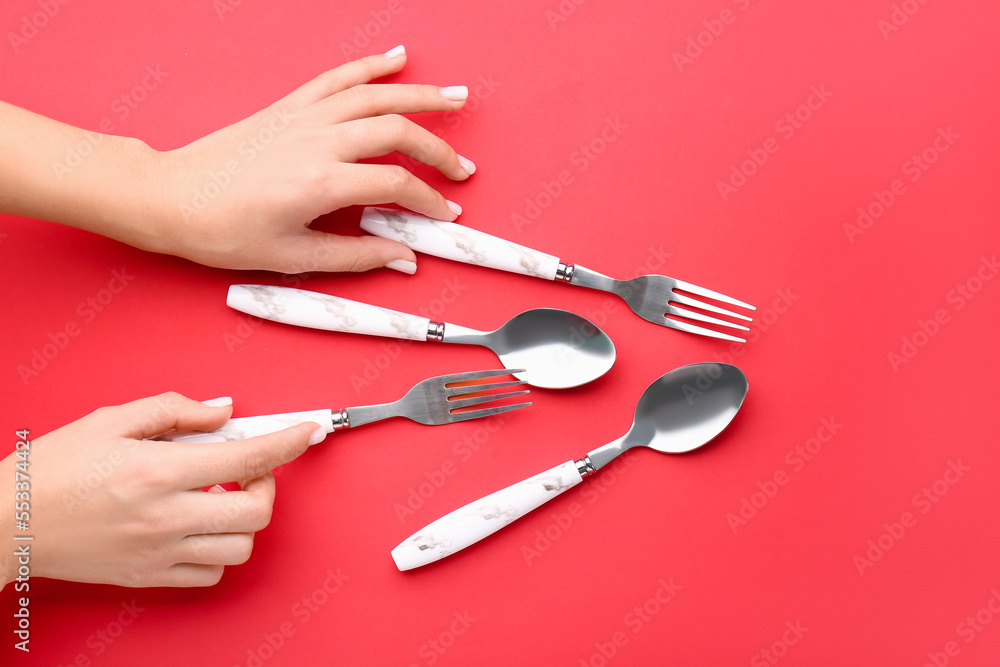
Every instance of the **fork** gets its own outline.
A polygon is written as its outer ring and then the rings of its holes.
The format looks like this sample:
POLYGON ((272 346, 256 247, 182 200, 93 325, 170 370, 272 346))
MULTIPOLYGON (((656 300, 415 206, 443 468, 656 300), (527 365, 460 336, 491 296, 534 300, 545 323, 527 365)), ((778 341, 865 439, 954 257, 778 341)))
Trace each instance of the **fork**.
POLYGON ((458 224, 436 220, 412 213, 377 207, 365 207, 361 220, 361 228, 374 235, 398 241, 414 250, 456 261, 484 266, 608 292, 621 297, 635 313, 649 322, 691 333, 738 342, 746 342, 742 338, 701 326, 678 318, 746 331, 748 327, 684 307, 688 306, 750 323, 753 318, 692 297, 688 294, 751 310, 754 306, 712 290, 661 275, 644 275, 628 280, 617 280, 581 266, 562 262, 558 257, 537 251, 458 224))
POLYGON ((430 378, 417 383, 400 399, 389 403, 332 410, 326 409, 230 419, 218 429, 210 432, 184 431, 170 431, 154 439, 177 442, 200 443, 239 440, 271 433, 308 421, 317 422, 328 433, 355 427, 393 417, 403 417, 425 425, 441 425, 490 416, 530 406, 530 402, 464 409, 529 393, 528 389, 498 393, 483 393, 524 384, 521 380, 474 384, 478 380, 520 372, 524 369, 501 369, 450 374, 430 378))

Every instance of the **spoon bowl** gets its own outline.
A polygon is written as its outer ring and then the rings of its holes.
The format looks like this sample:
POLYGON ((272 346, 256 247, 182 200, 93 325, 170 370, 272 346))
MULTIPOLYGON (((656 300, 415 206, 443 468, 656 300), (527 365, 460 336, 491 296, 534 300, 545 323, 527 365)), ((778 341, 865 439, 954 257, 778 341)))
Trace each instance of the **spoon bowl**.
POLYGON ((664 453, 683 453, 699 448, 713 439, 727 427, 741 407, 749 388, 747 377, 738 367, 726 364, 701 363, 684 366, 666 373, 648 386, 638 401, 632 426, 625 436, 587 454, 595 472, 624 451, 635 446, 646 446, 664 453))
POLYGON ((483 344, 496 353, 505 367, 528 369, 513 375, 533 386, 544 388, 571 388, 587 383, 604 375, 616 361, 616 349, 610 338, 598 327, 585 318, 565 310, 546 308, 539 308, 523 312, 513 317, 497 330, 483 334, 473 334, 468 330, 451 333, 460 328, 450 324, 445 327, 444 342, 483 344))

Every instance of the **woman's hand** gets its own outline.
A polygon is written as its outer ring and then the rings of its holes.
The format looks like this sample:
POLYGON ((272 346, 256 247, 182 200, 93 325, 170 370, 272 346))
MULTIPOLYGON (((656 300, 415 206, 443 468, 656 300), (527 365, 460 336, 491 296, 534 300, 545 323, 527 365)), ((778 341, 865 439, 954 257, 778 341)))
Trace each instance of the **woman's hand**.
MULTIPOLYGON (((79 420, 32 441, 28 454, 31 502, 31 576, 136 587, 159 586, 209 586, 218 582, 225 566, 243 563, 250 557, 254 533, 264 528, 270 520, 276 482, 270 470, 297 457, 326 434, 318 425, 308 422, 276 433, 242 441, 207 444, 191 444, 142 440, 174 429, 214 430, 228 419, 233 409, 228 399, 200 403, 172 392, 119 406, 102 408, 79 420), (238 480, 243 490, 224 492, 219 486, 206 493, 202 487, 238 480)), ((0 462, 0 498, 6 506, 13 506, 15 454, 0 462)), ((1 560, 0 585, 16 577, 17 561, 8 556, 1 560)))
POLYGON ((204 264, 235 269, 261 268, 290 273, 313 271, 361 271, 399 261, 413 263, 413 251, 398 243, 375 237, 345 237, 311 230, 306 226, 318 216, 348 205, 394 203, 437 219, 453 220, 462 210, 400 165, 359 164, 355 162, 397 151, 436 168, 452 180, 465 180, 475 169, 471 162, 459 157, 445 141, 399 114, 460 109, 466 100, 467 88, 401 84, 368 84, 371 80, 399 71, 405 63, 405 54, 370 56, 330 70, 252 117, 161 156, 164 171, 164 246, 158 250, 181 255, 204 264))
POLYGON ((0 211, 53 221, 92 231, 147 250, 180 256, 211 266, 236 269, 262 269, 290 273, 317 271, 361 271, 384 266, 411 273, 416 269, 414 252, 397 242, 370 236, 341 236, 312 230, 307 226, 319 216, 349 205, 394 203, 437 219, 453 220, 462 210, 400 165, 357 164, 358 160, 399 152, 436 168, 452 180, 463 180, 476 170, 472 162, 459 156, 445 141, 399 114, 458 110, 465 102, 467 87, 368 83, 374 79, 400 71, 407 60, 401 46, 383 55, 367 57, 328 71, 253 116, 173 151, 157 152, 139 140, 87 132, 0 102, 0 211))

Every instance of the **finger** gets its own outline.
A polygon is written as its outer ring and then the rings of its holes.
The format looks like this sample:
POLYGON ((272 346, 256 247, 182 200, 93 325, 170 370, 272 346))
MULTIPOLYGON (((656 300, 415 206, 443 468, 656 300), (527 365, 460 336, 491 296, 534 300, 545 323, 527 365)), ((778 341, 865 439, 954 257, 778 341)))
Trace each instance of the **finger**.
POLYGON ((452 180, 465 180, 475 171, 475 166, 469 161, 459 157, 445 140, 397 113, 373 118, 366 118, 339 124, 334 128, 337 135, 335 155, 343 162, 354 162, 363 159, 381 156, 394 152, 402 153, 439 170, 452 180))
POLYGON ((237 565, 246 562, 251 555, 253 543, 253 533, 228 533, 224 534, 192 535, 184 538, 178 542, 170 552, 170 557, 180 563, 187 563, 211 565, 237 565))
POLYGON ((402 69, 406 62, 405 52, 395 57, 387 57, 383 55, 372 55, 348 63, 323 73, 294 91, 283 100, 290 110, 300 109, 348 88, 394 73, 402 69))
POLYGON ((331 210, 351 205, 373 205, 394 203, 434 219, 449 221, 455 220, 462 210, 460 206, 446 199, 438 192, 400 165, 364 164, 340 164, 340 169, 349 176, 328 203, 331 210))
POLYGON ((281 263, 275 270, 290 273, 310 272, 315 271, 359 272, 382 267, 392 268, 412 275, 416 269, 416 257, 411 249, 395 241, 371 236, 351 237, 306 229, 302 234, 286 240, 279 248, 274 249, 275 259, 281 263))
POLYGON ((217 584, 221 579, 224 569, 222 565, 212 565, 188 563, 177 563, 167 568, 148 585, 153 586, 188 587, 196 587, 211 586, 217 584))
MULTIPOLYGON (((312 439, 326 435, 324 431, 314 422, 307 422, 274 433, 238 441, 200 444, 173 443, 169 451, 170 456, 176 457, 183 463, 182 482, 185 488, 193 489, 236 480, 250 480, 263 476, 273 469, 298 457, 308 448, 312 439)), ((227 498, 237 493, 231 492, 226 494, 197 494, 203 497, 227 498)))
POLYGON ((218 428, 232 415, 232 399, 214 399, 207 404, 186 397, 173 391, 155 396, 141 399, 123 405, 101 408, 92 413, 91 417, 121 436, 139 439, 151 437, 173 429, 185 429, 209 431, 218 428))
POLYGON ((207 535, 235 533, 253 533, 266 527, 270 523, 275 491, 273 475, 268 473, 259 478, 244 483, 246 487, 242 490, 223 493, 204 493, 199 490, 193 490, 178 497, 173 508, 174 515, 178 517, 178 531, 182 536, 207 535))
POLYGON ((332 124, 379 115, 439 111, 454 111, 460 109, 465 103, 468 91, 466 86, 439 87, 428 85, 404 84, 360 84, 330 96, 316 103, 306 113, 326 123, 332 124))

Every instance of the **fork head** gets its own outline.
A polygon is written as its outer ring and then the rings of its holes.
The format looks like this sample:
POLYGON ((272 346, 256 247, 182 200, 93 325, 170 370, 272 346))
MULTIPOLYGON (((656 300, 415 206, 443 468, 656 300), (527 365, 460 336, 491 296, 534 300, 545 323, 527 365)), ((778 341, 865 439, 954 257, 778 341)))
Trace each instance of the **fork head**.
POLYGON ((615 292, 625 300, 634 312, 648 321, 683 331, 736 342, 746 342, 742 338, 694 324, 692 321, 740 330, 749 331, 747 326, 725 320, 688 308, 692 307, 734 319, 750 322, 752 318, 699 299, 694 296, 713 300, 754 311, 754 306, 717 292, 689 283, 660 275, 642 275, 631 280, 617 281, 615 292))
POLYGON ((495 393, 489 393, 497 390, 526 384, 522 379, 488 383, 480 382, 488 378, 524 372, 524 369, 501 369, 499 370, 476 371, 437 376, 420 382, 408 391, 396 404, 400 415, 426 425, 437 425, 490 416, 530 406, 531 402, 465 409, 470 407, 523 395, 529 393, 528 389, 495 393))

